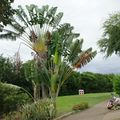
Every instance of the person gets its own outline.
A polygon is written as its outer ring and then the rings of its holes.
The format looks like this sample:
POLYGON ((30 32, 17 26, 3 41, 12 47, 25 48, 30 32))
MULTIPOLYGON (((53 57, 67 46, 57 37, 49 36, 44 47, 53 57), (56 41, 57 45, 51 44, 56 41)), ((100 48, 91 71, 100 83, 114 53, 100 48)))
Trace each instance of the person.
POLYGON ((120 98, 118 97, 113 96, 112 99, 110 99, 107 103, 107 107, 108 109, 112 109, 113 107, 116 108, 118 107, 116 106, 120 106, 120 98))
POLYGON ((114 103, 113 99, 110 99, 107 103, 107 107, 108 109, 112 109, 113 105, 114 107, 114 103))

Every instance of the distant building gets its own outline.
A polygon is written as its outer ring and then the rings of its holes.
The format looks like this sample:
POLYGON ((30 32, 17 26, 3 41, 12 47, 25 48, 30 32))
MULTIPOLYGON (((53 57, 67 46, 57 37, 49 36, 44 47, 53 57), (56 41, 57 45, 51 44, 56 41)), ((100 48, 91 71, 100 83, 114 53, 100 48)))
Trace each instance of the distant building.
POLYGON ((80 95, 84 94, 84 90, 83 89, 79 89, 79 95, 80 95))

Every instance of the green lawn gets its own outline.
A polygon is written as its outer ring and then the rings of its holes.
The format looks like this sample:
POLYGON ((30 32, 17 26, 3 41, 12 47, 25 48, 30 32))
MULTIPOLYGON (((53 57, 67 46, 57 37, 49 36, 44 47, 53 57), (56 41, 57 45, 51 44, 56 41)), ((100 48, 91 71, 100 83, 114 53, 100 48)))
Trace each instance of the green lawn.
POLYGON ((78 104, 82 102, 88 102, 88 103, 90 107, 105 100, 110 98, 110 93, 96 93, 92 94, 88 94, 80 95, 66 96, 58 97, 57 100, 57 107, 58 115, 59 115, 72 111, 72 107, 76 104, 78 104))

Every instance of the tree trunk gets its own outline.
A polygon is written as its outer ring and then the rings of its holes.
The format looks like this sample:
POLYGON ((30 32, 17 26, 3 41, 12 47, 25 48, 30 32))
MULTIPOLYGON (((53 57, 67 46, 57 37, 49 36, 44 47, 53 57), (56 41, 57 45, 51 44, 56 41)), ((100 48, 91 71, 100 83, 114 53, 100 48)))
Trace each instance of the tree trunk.
POLYGON ((41 84, 42 96, 42 98, 46 98, 47 97, 46 94, 44 83, 42 80, 41 84))
POLYGON ((58 97, 60 89, 60 85, 59 84, 56 92, 56 97, 58 97))
POLYGON ((33 87, 34 91, 34 100, 36 101, 40 99, 40 85, 34 85, 34 89, 33 87))
POLYGON ((36 85, 33 86, 33 90, 34 94, 33 92, 34 95, 34 99, 36 102, 37 98, 37 90, 36 85))

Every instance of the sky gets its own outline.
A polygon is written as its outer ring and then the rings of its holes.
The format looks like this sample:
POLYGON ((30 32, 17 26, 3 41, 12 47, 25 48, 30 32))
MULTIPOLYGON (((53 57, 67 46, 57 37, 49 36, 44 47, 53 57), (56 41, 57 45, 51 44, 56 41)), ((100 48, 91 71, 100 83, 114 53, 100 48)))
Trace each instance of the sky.
MULTIPOLYGON (((22 6, 30 4, 35 4, 41 7, 42 5, 46 5, 47 4, 51 6, 57 6, 59 12, 63 12, 64 14, 62 21, 62 23, 69 23, 74 26, 76 32, 80 33, 80 37, 84 39, 83 48, 84 49, 91 47, 94 49, 92 50, 97 50, 98 52, 97 56, 89 63, 78 71, 82 72, 87 71, 99 73, 116 73, 116 74, 120 73, 120 57, 115 56, 117 55, 112 55, 112 56, 106 59, 104 54, 99 53, 99 49, 96 43, 101 37, 103 32, 102 25, 105 20, 109 17, 109 14, 112 14, 118 11, 120 11, 120 0, 15 0, 13 7, 17 7, 18 5, 22 5, 22 6)), ((12 57, 18 49, 20 42, 19 40, 15 41, 16 42, 10 41, 1 40, 0 43, 0 54, 4 54, 3 55, 8 57, 12 57)), ((24 61, 28 60, 31 58, 30 53, 31 53, 30 49, 24 46, 21 46, 20 52, 21 58, 24 61)))

